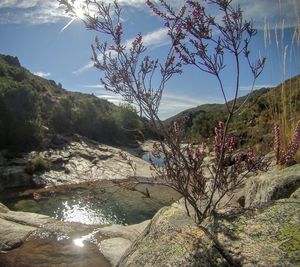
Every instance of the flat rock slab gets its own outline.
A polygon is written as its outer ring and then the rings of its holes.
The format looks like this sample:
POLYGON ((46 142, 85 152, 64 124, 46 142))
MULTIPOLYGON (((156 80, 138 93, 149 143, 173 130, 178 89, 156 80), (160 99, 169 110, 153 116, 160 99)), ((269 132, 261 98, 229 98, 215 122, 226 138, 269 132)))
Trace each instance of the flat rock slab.
POLYGON ((113 266, 117 266, 121 258, 127 249, 131 246, 132 242, 129 240, 124 238, 118 237, 114 237, 116 238, 112 238, 104 240, 99 244, 99 248, 102 253, 105 257, 112 265, 113 266))
POLYGON ((137 224, 125 226, 121 225, 113 225, 101 228, 96 231, 103 235, 111 237, 120 237, 133 241, 138 237, 140 236, 147 226, 151 220, 147 220, 143 222, 138 224, 137 224))
POLYGON ((20 246, 29 235, 31 233, 38 229, 37 228, 8 221, 2 218, 0 218, 0 250, 9 250, 14 248, 20 246))
MULTIPOLYGON (((126 179, 135 175, 138 176, 151 178, 150 164, 137 157, 130 154, 124 150, 95 142, 90 142, 89 140, 83 139, 81 142, 77 141, 72 141, 62 149, 52 149, 40 152, 41 155, 52 163, 52 169, 49 171, 39 175, 35 175, 34 179, 52 185, 74 184, 100 180, 117 180, 126 179), (120 155, 122 154, 126 155, 133 163, 136 168, 136 173, 134 173, 127 160, 120 155)), ((30 157, 34 157, 37 152, 32 152, 30 157)))

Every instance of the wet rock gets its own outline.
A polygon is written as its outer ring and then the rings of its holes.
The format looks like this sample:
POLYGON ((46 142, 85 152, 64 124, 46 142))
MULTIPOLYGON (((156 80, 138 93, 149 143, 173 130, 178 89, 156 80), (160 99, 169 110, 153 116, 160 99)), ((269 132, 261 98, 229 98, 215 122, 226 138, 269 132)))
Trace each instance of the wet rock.
POLYGON ((31 226, 25 225, 20 224, 9 221, 3 218, 0 218, 0 251, 3 250, 9 250, 21 245, 25 240, 28 236, 31 233, 36 230, 36 228, 31 226))
POLYGON ((91 243, 87 242, 77 247, 74 241, 77 237, 87 233, 93 232, 95 227, 84 225, 77 223, 67 223, 61 222, 47 216, 33 213, 21 212, 15 212, 8 210, 3 204, 4 210, 0 208, 0 266, 7 267, 23 266, 26 267, 45 267, 68 266, 80 267, 85 266, 94 267, 98 266, 105 267, 109 267, 110 265, 100 252, 97 246, 91 243))
POLYGON ((245 198, 245 207, 253 207, 262 205, 272 200, 276 200, 290 197, 293 192, 300 186, 300 164, 292 166, 282 169, 283 170, 274 169, 267 173, 263 173, 257 176, 249 178, 245 186, 244 192, 245 198))
POLYGON ((84 266, 95 267, 99 266, 104 267, 110 267, 109 263, 103 256, 96 245, 86 242, 80 246, 76 246, 74 236, 83 235, 80 233, 92 232, 93 228, 78 224, 64 223, 43 215, 23 212, 15 212, 9 211, 3 214, 0 210, 0 267, 13 267, 17 266, 32 267, 45 267, 68 266, 80 267, 84 266))

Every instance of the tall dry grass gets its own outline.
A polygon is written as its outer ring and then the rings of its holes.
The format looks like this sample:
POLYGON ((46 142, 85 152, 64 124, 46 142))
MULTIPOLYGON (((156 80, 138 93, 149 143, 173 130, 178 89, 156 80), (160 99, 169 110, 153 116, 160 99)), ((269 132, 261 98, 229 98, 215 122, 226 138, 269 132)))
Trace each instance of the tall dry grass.
MULTIPOLYGON (((296 21, 291 25, 286 25, 286 17, 288 14, 283 12, 284 1, 278 0, 277 4, 281 14, 277 23, 274 29, 265 19, 264 32, 264 43, 267 56, 270 65, 275 67, 279 62, 281 86, 279 94, 274 90, 273 95, 269 100, 271 109, 270 110, 271 116, 275 124, 279 125, 281 134, 281 149, 286 150, 294 135, 295 128, 297 123, 300 119, 299 98, 296 94, 299 94, 300 90, 300 79, 296 80, 291 79, 286 80, 288 76, 291 76, 292 72, 291 65, 296 69, 296 73, 300 73, 300 17, 297 2, 299 0, 294 0, 294 10, 290 10, 290 12, 295 12, 296 21), (276 54, 271 50, 276 49, 276 54)), ((271 71, 270 80, 273 81, 275 73, 271 71)), ((296 160, 300 161, 300 152, 299 150, 296 156, 296 160)))

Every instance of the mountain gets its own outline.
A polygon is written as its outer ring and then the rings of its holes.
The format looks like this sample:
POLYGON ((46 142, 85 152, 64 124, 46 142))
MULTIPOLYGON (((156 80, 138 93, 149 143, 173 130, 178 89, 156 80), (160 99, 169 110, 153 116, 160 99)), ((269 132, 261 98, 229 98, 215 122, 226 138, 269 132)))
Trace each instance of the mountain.
MULTIPOLYGON (((276 87, 272 88, 263 88, 254 91, 248 95, 241 97, 237 99, 237 106, 241 105, 247 98, 247 102, 235 116, 231 124, 230 133, 239 137, 240 143, 242 145, 256 148, 257 150, 262 149, 268 151, 272 148, 273 142, 273 132, 274 122, 282 126, 285 141, 292 137, 294 125, 300 120, 300 75, 299 75, 285 81, 276 87)), ((190 141, 201 141, 214 136, 214 128, 220 120, 225 121, 227 112, 225 104, 205 104, 194 108, 188 109, 166 120, 165 123, 169 124, 182 118, 185 117, 185 138, 190 141)))
POLYGON ((135 142, 136 138, 143 134, 144 126, 144 121, 141 120, 133 109, 125 105, 121 106, 117 106, 105 100, 100 99, 94 95, 72 92, 63 89, 61 84, 54 81, 44 79, 31 73, 20 64, 18 58, 6 55, 0 55, 0 149, 7 148, 19 151, 27 150, 41 145, 46 137, 57 134, 78 134, 104 143, 123 144, 135 142))

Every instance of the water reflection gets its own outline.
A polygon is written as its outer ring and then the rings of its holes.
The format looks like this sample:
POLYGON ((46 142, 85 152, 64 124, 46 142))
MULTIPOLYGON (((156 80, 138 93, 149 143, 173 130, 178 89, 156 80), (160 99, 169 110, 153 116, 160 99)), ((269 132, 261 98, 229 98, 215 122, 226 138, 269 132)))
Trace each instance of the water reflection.
POLYGON ((155 156, 150 152, 145 152, 147 153, 143 154, 142 159, 148 162, 152 161, 155 165, 160 166, 164 166, 164 156, 162 155, 159 157, 155 156))
POLYGON ((0 254, 0 267, 14 267, 18 266, 27 267, 60 267, 64 266, 81 267, 100 267, 109 267, 111 266, 99 251, 97 246, 88 242, 84 242, 85 238, 80 238, 72 240, 70 239, 64 239, 59 241, 54 237, 50 236, 42 239, 34 237, 29 237, 23 245, 4 254, 0 254))
MULTIPOLYGON (((33 200, 32 197, 26 197, 7 200, 3 202, 11 209, 39 213, 47 215, 68 222, 80 222, 86 224, 134 224, 149 219, 163 206, 168 205, 178 199, 178 194, 171 190, 165 187, 152 186, 148 187, 151 198, 143 198, 143 194, 118 188, 114 185, 109 185, 104 191, 102 187, 90 189, 74 189, 68 192, 52 194, 48 193, 41 193, 43 197, 39 200, 33 200)), ((146 189, 141 187, 140 189, 146 189)))
POLYGON ((78 238, 73 240, 74 245, 80 247, 84 247, 83 239, 82 238, 78 238))

